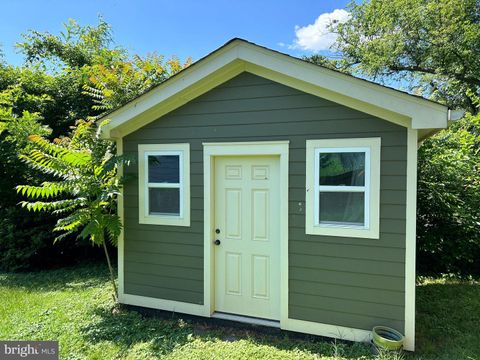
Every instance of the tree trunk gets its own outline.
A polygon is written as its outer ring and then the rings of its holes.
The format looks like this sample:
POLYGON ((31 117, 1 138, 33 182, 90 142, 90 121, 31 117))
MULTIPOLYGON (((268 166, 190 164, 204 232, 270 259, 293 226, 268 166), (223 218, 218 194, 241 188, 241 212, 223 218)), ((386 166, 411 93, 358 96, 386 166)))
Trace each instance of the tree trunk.
POLYGON ((105 241, 103 241, 103 246, 107 262, 110 274, 110 279, 112 284, 113 290, 113 294, 114 300, 117 304, 118 302, 118 295, 117 287, 115 283, 115 279, 112 266, 111 265, 110 257, 109 256, 106 245, 105 241))

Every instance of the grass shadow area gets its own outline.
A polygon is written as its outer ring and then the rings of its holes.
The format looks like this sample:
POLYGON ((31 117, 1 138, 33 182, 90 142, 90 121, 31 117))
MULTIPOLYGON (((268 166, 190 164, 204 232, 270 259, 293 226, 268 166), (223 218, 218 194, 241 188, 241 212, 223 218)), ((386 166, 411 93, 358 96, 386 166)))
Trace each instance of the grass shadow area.
POLYGON ((152 318, 145 318, 140 314, 122 307, 119 311, 112 311, 112 307, 98 307, 93 312, 92 321, 87 325, 80 329, 87 343, 92 344, 107 342, 111 342, 124 353, 140 344, 148 344, 148 351, 157 354, 165 354, 171 352, 174 348, 187 342, 191 334, 190 326, 181 320, 167 320, 152 318))
POLYGON ((417 335, 416 339, 417 353, 419 357, 435 359, 480 359, 480 283, 473 281, 446 281, 441 279, 433 280, 429 279, 417 286, 416 314, 417 335))
POLYGON ((95 312, 97 320, 82 329, 86 342, 92 343, 113 342, 125 355, 129 353, 136 358, 142 357, 134 348, 139 348, 144 357, 181 358, 202 358, 206 357, 215 358, 216 351, 219 358, 247 358, 253 356, 260 359, 262 354, 276 358, 324 358, 329 357, 347 359, 354 359, 365 358, 371 354, 371 348, 364 344, 328 339, 315 336, 293 333, 265 327, 240 324, 214 319, 209 319, 160 311, 123 306, 118 313, 113 312, 107 308, 98 308, 95 312))
POLYGON ((107 265, 99 262, 86 262, 79 265, 68 267, 31 272, 5 273, 0 272, 0 283, 3 288, 20 289, 32 292, 44 292, 61 291, 67 289, 81 290, 82 289, 102 286, 108 279, 108 270, 107 265))

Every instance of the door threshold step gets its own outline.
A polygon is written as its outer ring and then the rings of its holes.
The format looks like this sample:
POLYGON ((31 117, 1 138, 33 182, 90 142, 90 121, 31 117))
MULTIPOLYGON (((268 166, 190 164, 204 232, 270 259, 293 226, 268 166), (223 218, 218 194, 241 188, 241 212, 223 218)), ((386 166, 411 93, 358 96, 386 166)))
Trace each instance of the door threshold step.
POLYGON ((271 327, 276 328, 280 328, 280 323, 279 321, 260 318, 245 316, 219 312, 215 312, 210 316, 213 318, 232 321, 250 324, 271 327))

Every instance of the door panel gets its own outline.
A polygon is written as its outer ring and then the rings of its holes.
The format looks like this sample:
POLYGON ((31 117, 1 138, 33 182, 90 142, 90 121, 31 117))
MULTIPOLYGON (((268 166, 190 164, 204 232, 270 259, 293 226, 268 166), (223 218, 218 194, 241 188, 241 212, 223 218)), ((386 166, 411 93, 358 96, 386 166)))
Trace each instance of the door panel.
POLYGON ((215 248, 215 311, 275 320, 279 320, 280 304, 279 275, 280 271, 279 206, 279 156, 251 156, 245 157, 233 156, 231 157, 216 157, 215 162, 215 226, 220 232, 214 236, 221 242, 215 248))
POLYGON ((227 294, 232 295, 241 296, 241 277, 242 273, 241 266, 242 261, 241 260, 241 254, 235 253, 231 253, 227 252, 225 260, 226 268, 225 286, 227 294))
POLYGON ((270 273, 269 264, 269 257, 260 255, 253 255, 252 258, 253 269, 252 276, 252 284, 253 282, 252 291, 252 295, 254 298, 269 299, 269 277, 270 273))
POLYGON ((269 215, 269 189, 262 189, 260 190, 252 190, 252 237, 254 241, 268 241, 269 215))
POLYGON ((224 214, 225 218, 225 237, 228 239, 241 239, 241 232, 242 200, 242 189, 228 189, 228 187, 225 191, 225 206, 226 210, 224 214))

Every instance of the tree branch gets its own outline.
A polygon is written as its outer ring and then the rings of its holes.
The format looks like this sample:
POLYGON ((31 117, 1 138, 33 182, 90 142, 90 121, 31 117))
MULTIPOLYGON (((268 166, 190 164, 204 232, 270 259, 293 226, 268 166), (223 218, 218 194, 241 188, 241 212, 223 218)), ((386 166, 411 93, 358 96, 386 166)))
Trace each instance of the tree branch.
POLYGON ((436 75, 443 75, 447 77, 452 76, 457 80, 467 83, 476 87, 480 87, 480 79, 475 78, 464 74, 452 73, 454 74, 444 74, 436 72, 435 69, 427 68, 416 65, 409 66, 401 65, 392 65, 387 67, 392 71, 401 71, 418 72, 436 75))

